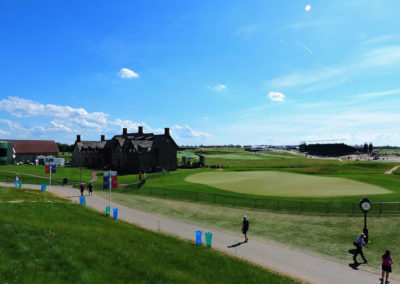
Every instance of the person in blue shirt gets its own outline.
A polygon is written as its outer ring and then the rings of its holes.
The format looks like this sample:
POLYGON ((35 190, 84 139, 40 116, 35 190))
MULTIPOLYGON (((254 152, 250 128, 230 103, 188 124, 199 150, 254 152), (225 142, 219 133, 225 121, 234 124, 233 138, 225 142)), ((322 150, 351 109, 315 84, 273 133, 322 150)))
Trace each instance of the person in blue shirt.
POLYGON ((367 261, 363 254, 362 247, 365 246, 367 247, 365 240, 366 237, 364 233, 362 233, 355 239, 354 243, 353 243, 356 248, 356 251, 353 257, 353 259, 354 263, 358 263, 356 259, 358 255, 359 254, 360 254, 364 261, 364 263, 367 263, 367 261))

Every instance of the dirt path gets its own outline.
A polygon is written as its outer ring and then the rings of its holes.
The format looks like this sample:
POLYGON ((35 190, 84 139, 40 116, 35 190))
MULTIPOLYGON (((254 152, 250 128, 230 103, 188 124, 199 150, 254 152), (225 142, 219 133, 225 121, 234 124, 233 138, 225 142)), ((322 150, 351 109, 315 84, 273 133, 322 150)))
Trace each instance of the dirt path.
POLYGON ((391 169, 385 172, 385 174, 391 174, 399 168, 400 166, 396 166, 391 169))
POLYGON ((90 181, 91 182, 93 183, 94 182, 98 180, 97 171, 93 171, 91 174, 91 178, 92 177, 90 181))
MULTIPOLYGON (((244 259, 280 273, 294 277, 308 283, 330 283, 334 284, 341 283, 360 283, 367 284, 378 283, 379 275, 362 270, 362 265, 359 270, 354 270, 347 266, 310 254, 289 249, 283 246, 277 245, 264 240, 253 238, 247 243, 241 243, 243 236, 216 230, 210 230, 204 227, 173 220, 165 217, 143 212, 117 204, 113 203, 110 206, 119 208, 119 219, 139 226, 144 228, 169 234, 190 241, 195 241, 195 231, 198 230, 205 232, 209 231, 213 233, 212 247, 218 250, 236 257, 244 259)), ((76 203, 79 201, 79 191, 69 186, 51 186, 47 190, 56 194, 67 198, 76 203)), ((92 208, 100 212, 105 212, 105 207, 108 206, 108 200, 102 198, 96 195, 86 197, 87 206, 92 208)), ((40 189, 40 185, 24 185, 25 188, 40 189)), ((393 284, 400 284, 400 281, 393 278, 389 281, 393 284)), ((13 186, 11 183, 0 183, 0 186, 13 186)))

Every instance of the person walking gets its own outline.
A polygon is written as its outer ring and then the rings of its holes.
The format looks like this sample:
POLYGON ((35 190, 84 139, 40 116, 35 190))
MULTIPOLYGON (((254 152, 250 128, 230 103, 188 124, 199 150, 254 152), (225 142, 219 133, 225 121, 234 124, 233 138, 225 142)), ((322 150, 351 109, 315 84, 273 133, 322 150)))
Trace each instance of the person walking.
POLYGON ((385 254, 382 255, 382 276, 380 279, 381 283, 384 283, 384 278, 385 280, 385 284, 387 284, 389 283, 388 279, 389 277, 389 273, 393 272, 392 271, 391 266, 393 263, 393 261, 390 255, 390 251, 386 249, 385 254))
POLYGON ((243 235, 244 234, 246 244, 248 241, 247 232, 249 229, 249 221, 246 216, 245 214, 243 217, 242 230, 243 235))
POLYGON ((83 181, 80 186, 80 191, 82 197, 84 193, 84 186, 85 188, 83 181))
POLYGON ((88 187, 89 192, 89 196, 92 195, 93 190, 93 186, 92 182, 89 182, 88 187))
POLYGON ((353 257, 353 259, 354 263, 358 263, 356 259, 358 254, 360 254, 364 261, 364 263, 366 263, 368 262, 364 256, 362 249, 363 245, 364 246, 368 247, 365 241, 366 236, 365 235, 364 233, 361 233, 355 240, 353 243, 356 248, 356 251, 353 257))

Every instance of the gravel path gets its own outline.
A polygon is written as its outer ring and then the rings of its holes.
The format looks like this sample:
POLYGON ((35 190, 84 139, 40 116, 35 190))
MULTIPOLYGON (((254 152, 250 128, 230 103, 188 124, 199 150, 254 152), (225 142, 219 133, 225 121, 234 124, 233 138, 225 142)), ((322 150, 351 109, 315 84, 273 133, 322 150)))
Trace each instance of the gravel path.
MULTIPOLYGON (((347 266, 313 255, 297 251, 259 239, 251 238, 248 243, 242 243, 243 236, 237 235, 215 230, 211 230, 213 236, 212 247, 225 253, 253 262, 270 269, 296 278, 308 283, 330 283, 334 284, 343 283, 379 283, 379 275, 362 270, 355 270, 347 266)), ((202 230, 204 240, 204 233, 210 230, 202 226, 198 226, 143 212, 117 204, 112 202, 111 207, 117 207, 119 211, 119 219, 142 227, 150 230, 163 232, 190 241, 195 241, 195 230, 202 230)), ((74 202, 79 202, 79 190, 68 186, 52 186, 46 190, 67 198, 74 202)), ((87 206, 92 208, 100 212, 105 212, 105 207, 109 205, 107 200, 95 195, 86 197, 87 206)), ((40 185, 24 185, 24 188, 40 189, 40 185)), ((0 183, 0 186, 13 186, 11 183, 0 183)), ((390 283, 395 284, 400 282, 392 278, 390 283)))
POLYGON ((400 166, 396 166, 391 169, 385 172, 385 174, 391 174, 399 168, 400 166))

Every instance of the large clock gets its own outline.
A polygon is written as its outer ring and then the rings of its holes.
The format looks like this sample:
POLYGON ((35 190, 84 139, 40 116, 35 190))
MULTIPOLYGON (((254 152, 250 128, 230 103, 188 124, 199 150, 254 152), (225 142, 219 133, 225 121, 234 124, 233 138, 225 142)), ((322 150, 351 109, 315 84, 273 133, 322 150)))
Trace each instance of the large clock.
POLYGON ((369 199, 365 197, 361 199, 359 204, 362 211, 367 212, 371 209, 371 203, 369 199))

